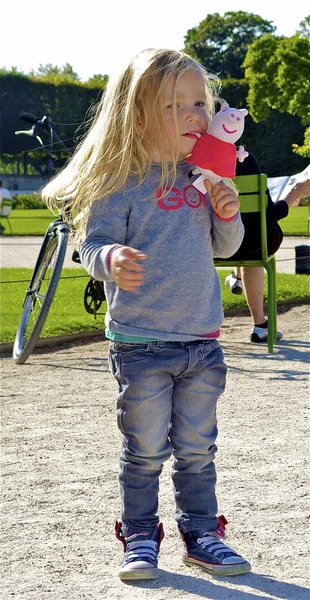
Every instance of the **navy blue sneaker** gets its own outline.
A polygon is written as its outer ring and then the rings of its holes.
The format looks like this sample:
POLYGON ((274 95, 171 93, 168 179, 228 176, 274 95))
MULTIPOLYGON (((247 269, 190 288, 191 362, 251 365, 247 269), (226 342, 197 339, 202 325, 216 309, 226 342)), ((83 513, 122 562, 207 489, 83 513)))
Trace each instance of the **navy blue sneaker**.
POLYGON ((200 529, 192 530, 185 533, 180 530, 181 536, 184 543, 184 553, 183 560, 186 565, 195 564, 202 567, 211 574, 225 576, 238 575, 249 572, 252 569, 250 563, 232 549, 223 543, 220 538, 225 536, 225 528, 219 527, 215 532, 205 532, 200 529))
POLYGON ((128 537, 124 537, 121 532, 122 523, 116 521, 115 525, 116 537, 123 543, 124 549, 124 558, 118 574, 121 580, 132 580, 155 579, 160 575, 157 567, 159 550, 161 542, 164 537, 164 532, 162 524, 158 524, 151 533, 142 531, 135 533, 128 537))

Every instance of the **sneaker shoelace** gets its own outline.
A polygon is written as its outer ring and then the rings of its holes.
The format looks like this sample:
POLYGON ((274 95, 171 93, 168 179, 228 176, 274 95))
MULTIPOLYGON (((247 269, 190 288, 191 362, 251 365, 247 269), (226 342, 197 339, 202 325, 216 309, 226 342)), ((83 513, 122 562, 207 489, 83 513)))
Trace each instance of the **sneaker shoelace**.
POLYGON ((230 548, 219 540, 217 535, 211 535, 209 534, 205 536, 197 539, 197 543, 201 546, 204 551, 206 549, 216 557, 222 554, 227 554, 225 555, 231 554, 235 555, 236 553, 230 548))
POLYGON ((154 565, 156 565, 157 559, 158 550, 156 542, 151 540, 139 541, 127 541, 126 546, 125 561, 126 563, 136 561, 145 561, 149 562, 154 565))

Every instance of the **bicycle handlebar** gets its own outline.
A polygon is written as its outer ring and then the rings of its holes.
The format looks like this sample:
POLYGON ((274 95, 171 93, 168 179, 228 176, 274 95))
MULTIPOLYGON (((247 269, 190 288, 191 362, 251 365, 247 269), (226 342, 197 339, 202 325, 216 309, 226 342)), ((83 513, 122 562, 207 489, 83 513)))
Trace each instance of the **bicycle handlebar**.
POLYGON ((40 119, 39 117, 35 117, 35 116, 27 112, 23 111, 21 111, 19 117, 21 119, 31 124, 32 125, 39 121, 40 119))
POLYGON ((44 116, 41 118, 34 115, 25 111, 21 111, 19 117, 22 120, 32 125, 31 130, 27 131, 16 131, 15 134, 23 134, 32 135, 36 137, 43 147, 43 143, 41 139, 36 133, 36 127, 40 126, 47 130, 51 135, 64 150, 70 154, 72 154, 72 152, 64 143, 58 135, 54 130, 48 116, 44 116))
POLYGON ((23 111, 21 111, 19 117, 22 120, 33 125, 40 125, 46 128, 46 129, 50 129, 50 125, 48 122, 48 117, 44 116, 42 119, 33 115, 30 113, 23 111))

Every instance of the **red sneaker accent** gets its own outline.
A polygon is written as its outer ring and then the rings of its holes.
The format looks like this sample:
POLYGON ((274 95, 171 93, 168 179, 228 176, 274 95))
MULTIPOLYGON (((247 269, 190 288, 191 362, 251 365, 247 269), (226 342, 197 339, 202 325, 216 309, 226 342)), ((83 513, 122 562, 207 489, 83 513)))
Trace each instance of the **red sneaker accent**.
POLYGON ((218 526, 214 533, 216 533, 219 537, 224 538, 226 534, 226 532, 225 530, 228 523, 228 522, 224 515, 220 515, 218 518, 218 526))
MULTIPOLYGON (((115 521, 115 532, 117 539, 121 541, 123 545, 124 549, 124 552, 126 552, 127 547, 125 538, 121 533, 122 522, 115 521)), ((160 523, 153 529, 158 529, 159 531, 159 536, 157 544, 158 548, 158 554, 159 552, 161 543, 165 536, 163 527, 162 523, 160 523)), ((141 533, 143 532, 138 532, 141 533)))

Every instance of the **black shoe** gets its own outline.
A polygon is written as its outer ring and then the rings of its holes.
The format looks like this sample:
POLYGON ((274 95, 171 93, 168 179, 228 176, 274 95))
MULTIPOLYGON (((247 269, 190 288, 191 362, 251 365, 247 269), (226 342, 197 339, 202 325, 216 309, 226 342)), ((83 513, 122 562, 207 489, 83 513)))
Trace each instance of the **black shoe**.
POLYGON ((243 291, 243 285, 241 279, 237 278, 234 272, 233 271, 230 275, 225 278, 225 284, 230 287, 231 294, 232 293, 236 295, 241 295, 243 291))
POLYGON ((80 255, 79 257, 79 252, 76 250, 74 250, 72 254, 72 261, 77 263, 80 264, 81 264, 80 255))
MULTIPOLYGON (((266 343, 268 340, 268 327, 264 328, 253 325, 250 336, 250 341, 253 343, 257 344, 262 343, 266 343)), ((282 339, 283 335, 283 333, 277 330, 276 335, 276 339, 278 340, 282 339)))

